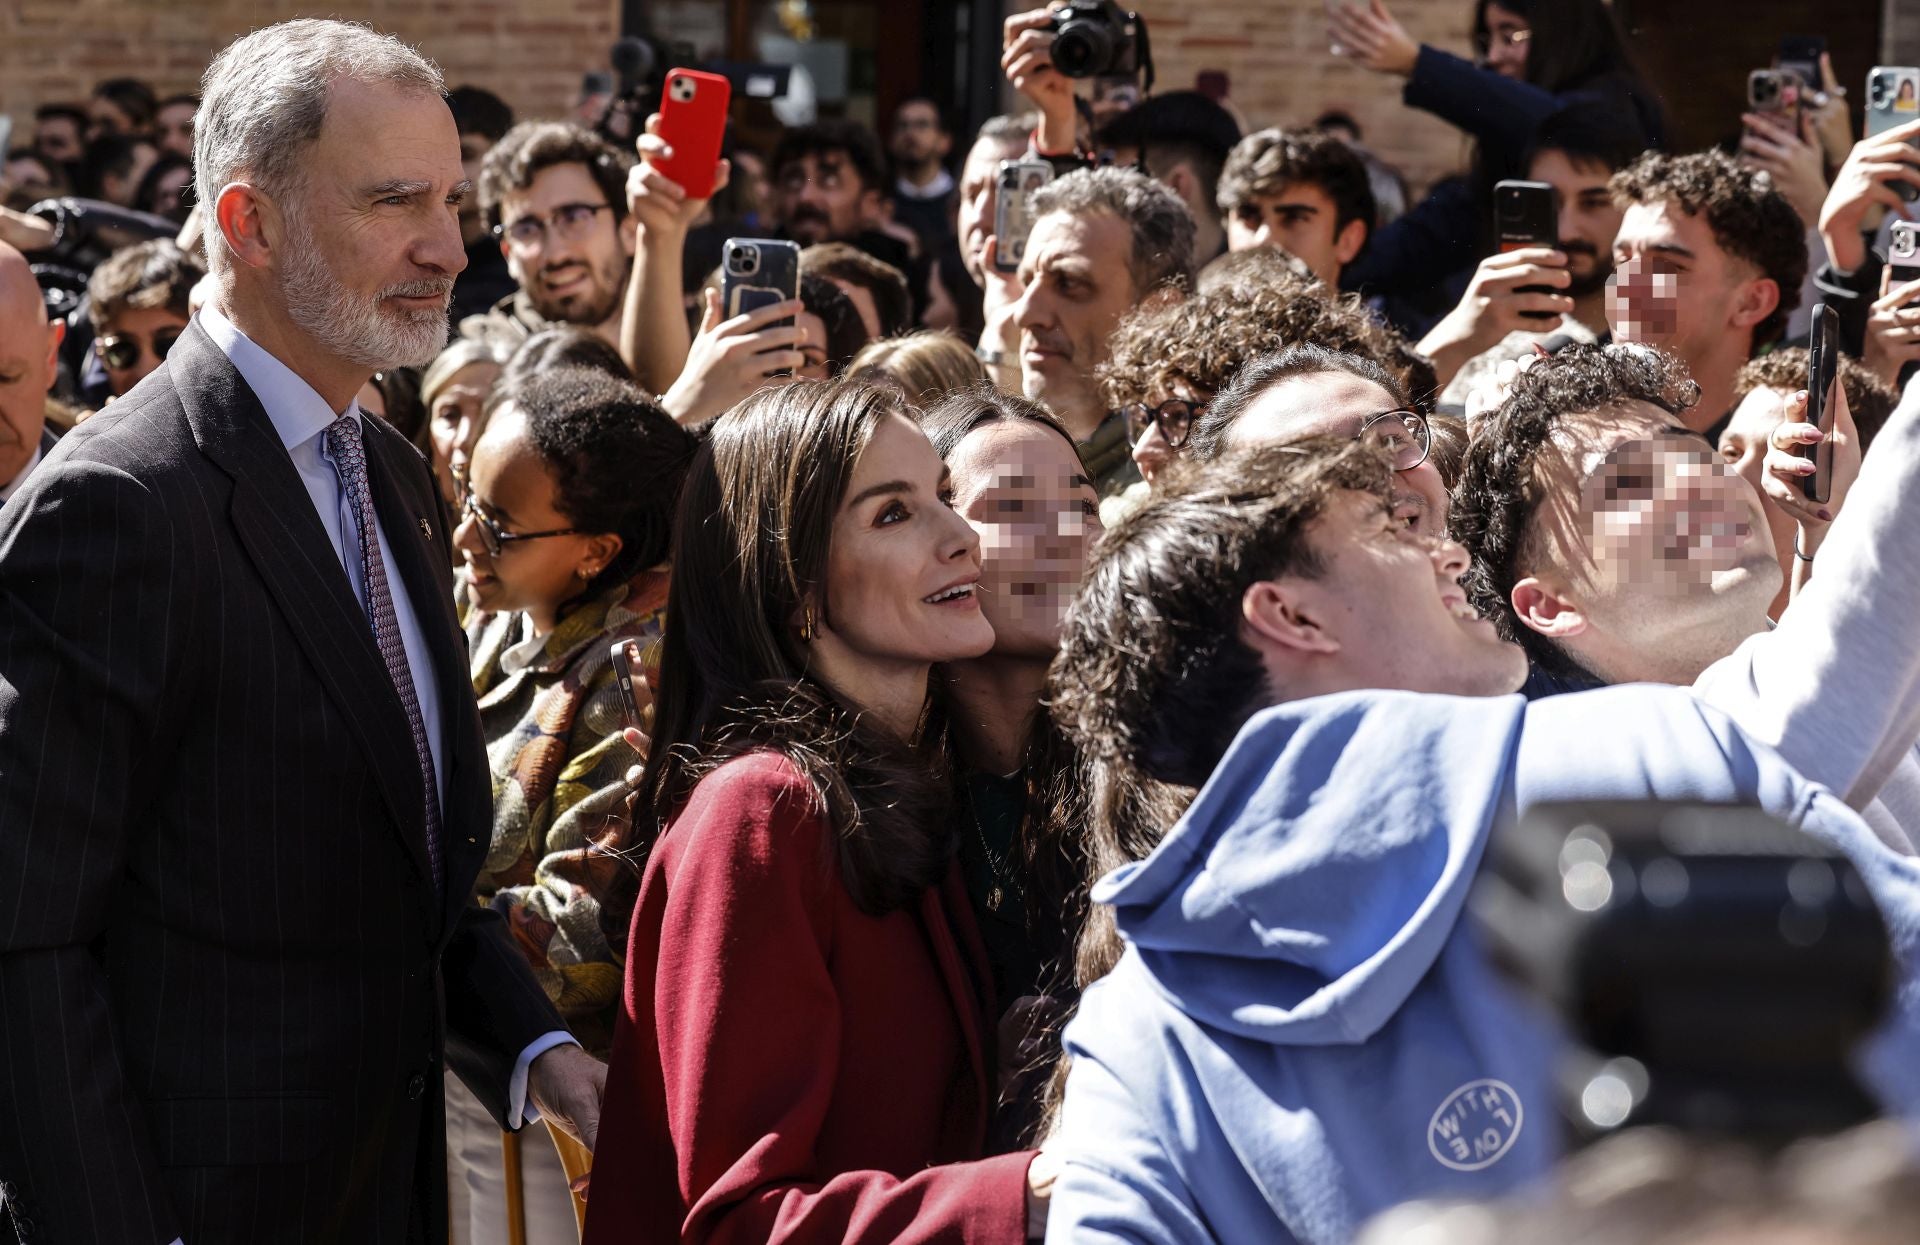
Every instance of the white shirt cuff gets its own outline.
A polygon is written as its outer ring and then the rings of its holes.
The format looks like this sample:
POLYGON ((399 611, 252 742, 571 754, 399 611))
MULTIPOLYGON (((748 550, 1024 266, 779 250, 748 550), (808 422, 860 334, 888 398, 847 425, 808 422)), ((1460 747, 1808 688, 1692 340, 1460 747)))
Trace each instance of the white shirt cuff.
POLYGON ((509 1085, 508 1114, 508 1128, 515 1130, 538 1121, 541 1117, 537 1108, 527 1100, 527 1084, 530 1065, 539 1056, 552 1048, 565 1044, 580 1045, 572 1035, 565 1031, 550 1031, 530 1043, 520 1055, 513 1070, 509 1085))

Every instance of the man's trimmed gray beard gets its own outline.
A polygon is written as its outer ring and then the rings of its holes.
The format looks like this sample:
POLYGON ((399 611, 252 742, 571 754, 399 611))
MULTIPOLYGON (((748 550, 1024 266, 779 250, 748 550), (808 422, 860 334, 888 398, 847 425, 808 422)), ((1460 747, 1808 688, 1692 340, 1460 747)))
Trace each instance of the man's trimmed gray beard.
POLYGON ((283 213, 287 228, 287 262, 281 271, 280 288, 289 318, 327 351, 344 360, 372 370, 403 366, 423 367, 431 362, 447 344, 449 324, 446 300, 454 283, 449 278, 427 279, 385 287, 369 301, 340 283, 304 221, 295 210, 283 213), (386 300, 396 296, 440 296, 444 302, 437 311, 391 307, 386 300))

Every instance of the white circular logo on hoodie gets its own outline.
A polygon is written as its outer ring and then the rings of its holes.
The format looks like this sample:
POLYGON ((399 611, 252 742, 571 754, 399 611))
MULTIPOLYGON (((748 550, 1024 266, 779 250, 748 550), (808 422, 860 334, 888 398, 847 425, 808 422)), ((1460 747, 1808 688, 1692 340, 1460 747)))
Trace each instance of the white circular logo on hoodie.
POLYGON ((1480 1171, 1500 1161, 1512 1148, 1523 1127, 1523 1109, 1518 1094, 1504 1082, 1491 1078, 1472 1081, 1456 1089, 1443 1101, 1429 1123, 1428 1146, 1435 1159, 1449 1169, 1465 1172, 1480 1171))

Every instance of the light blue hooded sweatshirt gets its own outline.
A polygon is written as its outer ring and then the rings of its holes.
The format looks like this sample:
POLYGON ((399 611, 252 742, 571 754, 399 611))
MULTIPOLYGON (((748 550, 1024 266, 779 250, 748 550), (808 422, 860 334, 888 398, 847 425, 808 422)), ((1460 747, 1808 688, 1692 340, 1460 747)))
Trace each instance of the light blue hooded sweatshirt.
POLYGON ((1370 1216, 1410 1198, 1485 1199, 1546 1173, 1563 1151, 1554 1073, 1561 1042, 1550 1020, 1494 974, 1460 916, 1492 828, 1541 802, 1648 799, 1757 805, 1850 857, 1881 907, 1902 966, 1899 999, 1869 1061, 1868 1082, 1895 1111, 1920 1105, 1920 1006, 1912 969, 1920 943, 1920 862, 1889 851, 1848 807, 1680 688, 1625 686, 1535 702, 1370 691, 1322 697, 1270 709, 1250 720, 1186 815, 1148 859, 1116 870, 1095 888, 1130 946, 1113 972, 1088 990, 1064 1038, 1072 1063, 1056 1145, 1066 1161, 1051 1203, 1047 1241, 1346 1243, 1370 1216))

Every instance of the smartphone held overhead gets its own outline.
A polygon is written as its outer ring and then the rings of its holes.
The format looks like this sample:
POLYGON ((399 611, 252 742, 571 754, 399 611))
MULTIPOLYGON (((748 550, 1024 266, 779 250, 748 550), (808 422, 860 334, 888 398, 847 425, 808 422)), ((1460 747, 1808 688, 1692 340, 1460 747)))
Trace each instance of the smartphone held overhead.
POLYGON ((995 270, 1004 273, 1016 272, 1022 263, 1033 222, 1030 197, 1054 178, 1052 166, 1042 159, 1004 160, 999 166, 996 183, 995 220, 995 270))
POLYGON ((715 168, 723 146, 732 86, 726 77, 712 73, 676 68, 665 77, 656 134, 671 147, 673 155, 655 164, 660 173, 684 188, 690 198, 705 199, 713 196, 715 168))

